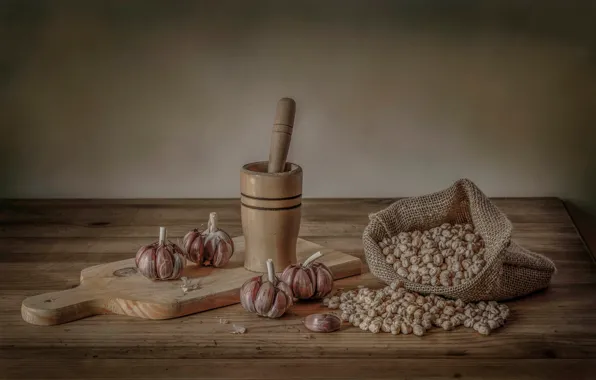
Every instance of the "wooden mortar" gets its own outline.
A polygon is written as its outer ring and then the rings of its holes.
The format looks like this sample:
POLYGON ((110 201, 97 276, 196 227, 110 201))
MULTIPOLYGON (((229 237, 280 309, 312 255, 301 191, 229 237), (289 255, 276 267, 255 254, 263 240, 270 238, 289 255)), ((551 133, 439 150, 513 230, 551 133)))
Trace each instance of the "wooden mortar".
POLYGON ((288 265, 296 263, 296 245, 300 227, 301 215, 302 184, 303 172, 301 167, 292 163, 286 163, 286 171, 278 173, 268 173, 268 161, 250 163, 242 167, 241 174, 241 208, 242 228, 245 240, 245 258, 244 267, 250 271, 261 272, 267 272, 266 260, 271 258, 278 271, 283 271, 288 265))

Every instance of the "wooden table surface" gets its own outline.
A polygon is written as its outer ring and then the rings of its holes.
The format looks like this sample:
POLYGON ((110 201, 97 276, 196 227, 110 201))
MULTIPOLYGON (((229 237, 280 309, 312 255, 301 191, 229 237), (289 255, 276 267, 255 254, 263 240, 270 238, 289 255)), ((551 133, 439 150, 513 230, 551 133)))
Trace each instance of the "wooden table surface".
MULTIPOLYGON (((521 245, 552 258, 559 269, 549 289, 508 303, 512 313, 506 325, 487 337, 462 327, 449 332, 433 328, 425 337, 367 333, 349 325, 333 334, 311 334, 301 323, 304 316, 325 309, 317 303, 298 304, 280 320, 268 320, 244 312, 239 304, 168 321, 153 321, 113 315, 97 316, 57 326, 33 326, 21 320, 20 306, 23 299, 36 294, 78 286, 80 270, 88 266, 132 257, 139 246, 155 238, 156 226, 166 225, 172 238, 181 236, 214 210, 219 213, 221 226, 234 236, 241 235, 239 200, 173 200, 103 201, 98 200, 54 201, 3 201, 0 211, 0 378, 18 379, 31 378, 132 378, 302 378, 308 376, 324 379, 347 378, 435 378, 596 379, 596 266, 583 244, 562 202, 555 198, 537 199, 494 199, 495 203, 509 216, 514 226, 513 236, 521 245), (231 334, 233 323, 247 327, 244 335, 231 334), (220 324, 220 318, 228 320, 229 324, 220 324)), ((378 211, 391 203, 391 199, 345 199, 341 200, 304 200, 300 237, 360 257, 364 260, 361 237, 370 212, 378 211)), ((365 269, 365 274, 336 282, 336 287, 381 286, 365 269)))

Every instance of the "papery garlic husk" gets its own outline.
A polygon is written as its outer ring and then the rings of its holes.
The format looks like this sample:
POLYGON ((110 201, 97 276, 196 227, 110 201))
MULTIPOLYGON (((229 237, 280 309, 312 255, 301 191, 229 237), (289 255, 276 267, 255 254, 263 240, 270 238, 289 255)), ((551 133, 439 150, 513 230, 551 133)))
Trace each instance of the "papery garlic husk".
POLYGON ((143 246, 138 250, 135 259, 135 263, 138 270, 142 275, 152 280, 171 280, 180 278, 185 265, 184 254, 180 247, 173 243, 166 243, 166 231, 165 227, 160 227, 160 237, 158 242, 143 246))
POLYGON ((312 331, 317 332, 322 332, 326 333, 335 331, 340 329, 341 325, 341 321, 340 318, 332 314, 311 314, 306 317, 304 323, 305 327, 312 331))
POLYGON ((204 261, 209 263, 215 267, 220 267, 224 266, 228 263, 234 252, 234 243, 231 237, 225 231, 218 228, 217 221, 218 223, 217 213, 213 212, 209 216, 208 228, 203 232, 205 255, 204 261))
POLYGON ((260 316, 271 318, 278 318, 282 316, 293 303, 291 290, 288 285, 276 278, 274 269, 269 269, 269 265, 273 268, 272 260, 268 260, 268 276, 269 280, 264 280, 262 276, 256 276, 245 282, 240 289, 240 300, 241 304, 245 310, 256 314, 260 316))
POLYGON ((290 287, 295 298, 300 299, 320 299, 331 293, 333 286, 333 277, 332 273, 328 267, 321 263, 315 263, 314 261, 323 255, 319 251, 310 257, 302 264, 293 264, 288 266, 283 272, 280 279, 290 287))
POLYGON ((204 248, 204 243, 205 237, 201 232, 196 229, 190 231, 184 236, 183 240, 183 244, 185 256, 188 260, 192 262, 201 266, 203 265, 205 249, 204 248))

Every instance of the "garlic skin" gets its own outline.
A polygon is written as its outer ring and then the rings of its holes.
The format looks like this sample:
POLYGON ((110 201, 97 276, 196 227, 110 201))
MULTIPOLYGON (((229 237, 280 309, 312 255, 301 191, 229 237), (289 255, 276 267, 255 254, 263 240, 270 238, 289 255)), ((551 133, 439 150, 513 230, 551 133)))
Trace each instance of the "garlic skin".
POLYGON ((217 213, 213 212, 209 216, 208 228, 203 233, 204 238, 205 262, 209 262, 213 267, 223 267, 228 263, 234 252, 234 244, 232 238, 225 231, 218 228, 217 224, 218 220, 217 213))
POLYGON ((204 251, 204 235, 196 229, 193 229, 186 234, 183 239, 183 245, 185 253, 185 257, 190 261, 201 266, 203 265, 205 249, 204 251))
POLYGON ((321 263, 314 263, 315 260, 322 256, 319 251, 308 258, 303 264, 289 265, 283 272, 280 279, 290 287, 295 298, 304 300, 309 299, 320 299, 330 294, 333 288, 333 276, 328 267, 321 263))
POLYGON ((165 227, 160 227, 160 237, 158 242, 143 246, 137 251, 135 258, 135 263, 138 270, 143 276, 152 280, 171 280, 180 278, 185 265, 184 254, 182 250, 175 244, 171 243, 166 243, 166 231, 165 227))
POLYGON ((279 318, 286 312, 293 303, 292 291, 287 284, 279 280, 275 275, 271 258, 267 263, 268 269, 268 280, 263 281, 262 276, 257 276, 250 279, 243 284, 240 290, 240 302, 245 310, 263 317, 274 318, 279 318))
POLYGON ((305 317, 304 324, 306 328, 314 332, 318 332, 327 333, 339 330, 341 326, 341 320, 336 316, 332 314, 312 314, 305 317))

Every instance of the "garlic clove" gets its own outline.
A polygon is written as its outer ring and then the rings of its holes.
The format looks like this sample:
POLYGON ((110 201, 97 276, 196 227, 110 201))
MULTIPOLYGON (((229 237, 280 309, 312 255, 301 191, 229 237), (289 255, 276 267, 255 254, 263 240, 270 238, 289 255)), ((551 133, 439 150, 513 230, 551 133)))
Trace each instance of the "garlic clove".
POLYGON ((153 245, 143 245, 145 246, 141 246, 138 250, 135 257, 135 263, 137 267, 139 266, 139 262, 141 258, 145 253, 147 251, 151 249, 152 249, 153 245))
POLYGON ((171 277, 173 273, 174 269, 174 264, 172 258, 172 254, 165 245, 159 245, 156 250, 156 265, 158 277, 162 279, 167 279, 171 277))
POLYGON ((218 240, 215 250, 214 248, 213 263, 213 267, 221 267, 226 265, 229 261, 232 255, 232 245, 228 242, 223 239, 218 238, 218 240))
POLYGON ((249 280, 241 287, 240 292, 240 298, 241 304, 245 310, 253 313, 256 312, 255 306, 253 300, 255 300, 261 285, 261 278, 257 276, 249 280))
POLYGON ((298 269, 295 265, 289 265, 282 273, 280 277, 280 281, 291 286, 293 283, 294 278, 298 269))
POLYGON ((275 299, 268 313, 267 312, 267 317, 272 318, 278 318, 282 316, 285 312, 288 307, 288 298, 283 291, 277 291, 275 295, 275 299))
POLYGON ((205 233, 203 234, 204 242, 204 255, 203 260, 205 261, 209 261, 211 262, 214 255, 214 252, 216 248, 216 244, 214 244, 214 235, 209 235, 205 233))
POLYGON ((183 244, 185 256, 188 260, 198 265, 202 265, 204 253, 204 238, 199 231, 195 229, 189 232, 184 236, 183 240, 183 244))
POLYGON ((284 293, 287 298, 287 307, 289 307, 293 305, 293 293, 290 287, 284 282, 280 281, 279 283, 278 281, 277 287, 280 291, 284 293))
POLYGON ((303 299, 307 299, 313 296, 315 290, 313 281, 314 275, 312 272, 312 268, 302 268, 296 271, 292 284, 292 290, 293 294, 296 298, 303 299))
POLYGON ((185 255, 189 261, 195 262, 193 245, 195 242, 196 237, 198 233, 197 229, 187 232, 183 238, 182 245, 184 249, 185 255))
POLYGON ((175 279, 179 277, 184 269, 185 263, 184 255, 180 251, 179 247, 175 246, 174 247, 175 254, 173 256, 174 259, 172 275, 172 279, 175 279))
POLYGON ((146 277, 152 280, 157 279, 156 262, 156 251, 154 245, 142 247, 140 251, 141 253, 137 255, 136 261, 137 267, 141 273, 146 277))
POLYGON ((341 320, 336 316, 332 314, 311 314, 306 317, 304 323, 305 327, 312 331, 317 332, 321 332, 326 333, 336 331, 340 329, 341 325, 341 320))
POLYGON ((313 264, 312 264, 305 268, 303 268, 307 274, 313 285, 313 287, 316 283, 316 279, 315 266, 317 263, 313 264))
POLYGON ((198 235, 198 230, 194 229, 185 234, 185 236, 183 238, 183 244, 182 244, 186 252, 190 251, 191 245, 193 242, 196 235, 197 233, 198 235))
POLYGON ((317 277, 316 275, 316 290, 315 297, 322 298, 330 294, 333 288, 333 275, 327 267, 323 265, 318 265, 316 268, 317 277))
POLYGON ((203 237, 199 234, 197 234, 191 244, 189 254, 190 252, 191 261, 195 262, 197 264, 202 265, 203 260, 204 256, 204 241, 203 237))
POLYGON ((256 313, 262 316, 266 316, 269 311, 274 300, 275 290, 274 285, 270 282, 264 282, 261 286, 258 292, 254 301, 254 305, 256 313))

